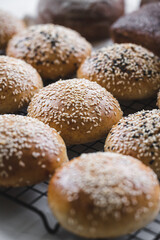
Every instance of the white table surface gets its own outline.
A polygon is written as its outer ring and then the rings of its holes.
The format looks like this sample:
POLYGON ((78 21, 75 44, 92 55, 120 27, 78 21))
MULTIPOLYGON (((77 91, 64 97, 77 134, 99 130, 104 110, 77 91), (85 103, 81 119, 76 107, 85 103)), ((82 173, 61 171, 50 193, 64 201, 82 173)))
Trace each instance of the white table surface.
MULTIPOLYGON (((0 197, 0 240, 52 240, 59 240, 63 239, 68 240, 72 240, 76 238, 69 234, 62 229, 54 236, 47 233, 39 216, 23 207, 22 207, 3 197, 0 197)), ((0 9, 8 10, 13 13, 20 18, 27 14, 31 14, 34 15, 36 11, 36 8, 38 0, 0 0, 0 9)), ((139 0, 126 0, 128 5, 128 11, 131 11, 137 7, 139 0)), ((82 239, 77 237, 76 239, 82 239)))

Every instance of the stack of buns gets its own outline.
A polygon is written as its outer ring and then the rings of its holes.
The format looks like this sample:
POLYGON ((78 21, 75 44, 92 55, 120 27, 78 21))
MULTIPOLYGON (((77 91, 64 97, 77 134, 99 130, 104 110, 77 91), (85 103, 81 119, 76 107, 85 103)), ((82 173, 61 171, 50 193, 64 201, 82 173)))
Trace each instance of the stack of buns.
MULTIPOLYGON (((120 42, 109 47, 106 46, 94 52, 90 43, 77 32, 62 26, 51 24, 42 24, 25 28, 23 21, 16 19, 9 15, 1 14, 0 21, 4 21, 4 27, 0 33, 0 49, 5 50, 8 56, 0 56, 0 187, 21 187, 36 184, 50 178, 48 193, 48 202, 53 213, 62 226, 69 231, 83 237, 92 238, 105 238, 116 237, 136 231, 147 224, 156 217, 160 209, 160 188, 158 180, 160 176, 160 110, 156 109, 142 111, 123 117, 121 106, 116 98, 121 101, 140 100, 147 99, 158 95, 157 105, 160 109, 160 72, 159 33, 155 34, 159 21, 157 10, 160 6, 159 3, 146 6, 133 15, 125 16, 112 26, 112 35, 115 41, 120 42), (65 145, 83 144, 99 140, 106 137, 104 153, 100 152, 87 154, 83 154, 69 162, 65 145), (141 14, 147 18, 145 28, 143 20, 138 28, 136 23, 133 33, 131 20, 141 14), (27 107, 28 116, 21 116, 16 113, 27 107), (53 82, 44 88, 42 83, 47 84, 47 80, 53 82), (140 44, 144 41, 143 47, 136 44, 140 44), (155 12, 151 18, 151 11, 155 12), (74 76, 77 71, 77 78, 74 76)), ((123 1, 99 1, 97 9, 96 0, 84 1, 98 11, 89 13, 95 17, 105 4, 123 7, 123 1)), ((58 9, 62 10, 60 4, 54 0, 58 9)), ((90 30, 88 38, 92 37, 93 29, 90 30)), ((82 3, 75 1, 79 8, 82 3)), ((100 23, 106 24, 103 17, 100 23)), ((105 18, 109 12, 104 10, 105 18)), ((77 23, 80 29, 81 19, 77 23)), ((103 35, 101 30, 96 35, 103 35)), ((103 34, 107 35, 107 24, 106 29, 103 34)), ((45 5, 50 6, 51 0, 45 5)))

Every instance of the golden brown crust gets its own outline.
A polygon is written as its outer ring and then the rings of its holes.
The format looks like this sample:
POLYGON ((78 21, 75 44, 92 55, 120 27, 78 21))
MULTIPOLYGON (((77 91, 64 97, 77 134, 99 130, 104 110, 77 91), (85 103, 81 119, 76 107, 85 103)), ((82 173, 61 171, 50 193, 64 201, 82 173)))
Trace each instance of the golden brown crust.
POLYGON ((66 148, 64 143, 62 139, 55 130, 50 128, 46 125, 39 121, 28 117, 12 115, 0 115, 0 186, 7 187, 16 187, 23 186, 32 185, 44 180, 48 179, 49 175, 54 173, 55 169, 61 165, 68 160, 66 153, 66 148))
POLYGON ((155 218, 159 211, 160 207, 160 190, 156 175, 154 174, 152 170, 144 165, 139 161, 129 156, 124 156, 119 154, 109 153, 94 153, 92 154, 84 154, 68 163, 59 169, 57 171, 51 180, 49 185, 48 196, 49 205, 53 213, 63 227, 68 230, 80 236, 91 238, 103 238, 116 237, 130 233, 142 227, 155 218))
POLYGON ((18 19, 14 16, 7 12, 3 10, 0 10, 0 50, 5 50, 5 49, 7 46, 8 42, 13 36, 14 35, 25 29, 25 25, 23 21, 18 19))
POLYGON ((33 96, 33 95, 39 91, 39 89, 43 87, 43 84, 40 76, 36 70, 33 67, 21 60, 5 56, 0 56, 0 113, 14 113, 28 104, 33 96))
POLYGON ((11 41, 9 42, 7 50, 7 55, 18 58, 22 59, 29 63, 34 67, 35 67, 42 77, 46 79, 56 80, 57 79, 63 77, 63 78, 74 73, 86 57, 90 55, 91 49, 91 45, 83 38, 76 32, 72 30, 61 26, 50 24, 44 25, 38 25, 30 27, 21 33, 13 37, 11 41))
POLYGON ((160 109, 160 91, 158 94, 157 105, 160 109))
POLYGON ((105 147, 105 151, 117 152, 125 155, 129 155, 134 157, 140 160, 145 164, 151 167, 155 171, 160 179, 160 110, 155 110, 149 111, 143 111, 132 114, 127 117, 121 119, 111 130, 106 140, 105 147))
POLYGON ((140 46, 133 44, 116 44, 107 48, 103 48, 92 54, 92 56, 87 58, 78 70, 77 75, 80 78, 85 78, 91 81, 95 81, 112 93, 115 98, 122 100, 134 100, 148 98, 156 94, 156 93, 160 87, 160 59, 152 53, 145 49, 140 46))
POLYGON ((120 108, 119 104, 116 99, 114 99, 112 95, 99 85, 85 79, 70 79, 72 80, 59 81, 48 86, 39 91, 39 93, 34 96, 28 108, 28 115, 31 117, 37 118, 43 122, 56 129, 60 134, 64 140, 67 145, 77 144, 91 142, 105 137, 108 132, 115 123, 117 123, 122 116, 122 112, 120 108))

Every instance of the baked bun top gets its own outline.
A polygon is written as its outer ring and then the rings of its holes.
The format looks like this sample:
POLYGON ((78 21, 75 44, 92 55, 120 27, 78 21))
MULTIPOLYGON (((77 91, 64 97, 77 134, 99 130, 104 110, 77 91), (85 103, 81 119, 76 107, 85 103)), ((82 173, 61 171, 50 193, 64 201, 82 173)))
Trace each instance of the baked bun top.
MULTIPOLYGON (((29 184, 29 180, 32 178, 39 172, 41 173, 39 177, 40 179, 44 177, 43 172, 53 173, 56 168, 60 166, 63 162, 67 160, 66 153, 66 149, 63 141, 56 131, 43 123, 35 119, 23 116, 15 115, 0 115, 0 185, 5 186, 5 184, 11 186, 15 184, 20 185, 25 182, 25 184, 29 184), (24 180, 20 181, 21 177, 24 180), (28 179, 28 183, 26 182, 28 179)), ((36 182, 30 182, 30 184, 34 184, 36 182)))
POLYGON ((38 73, 32 66, 21 60, 5 56, 0 56, 0 113, 16 112, 14 111, 16 111, 25 105, 29 103, 29 102, 33 96, 39 89, 43 87, 43 83, 39 74, 38 73))
MULTIPOLYGON (((144 195, 147 201, 155 185, 159 184, 158 183, 156 174, 149 168, 136 159, 132 157, 114 153, 99 153, 82 154, 81 156, 74 159, 60 168, 53 177, 53 183, 57 185, 62 192, 67 198, 68 202, 72 202, 78 199, 78 196, 81 191, 84 193, 89 194, 94 203, 95 207, 104 209, 105 207, 107 213, 113 214, 116 219, 115 211, 117 211, 120 213, 121 206, 127 204, 128 207, 134 205, 134 197, 145 194, 144 195), (126 198, 124 201, 124 194, 122 197, 114 191, 117 186, 126 194, 126 198), (126 200, 129 195, 128 201, 126 200), (133 198, 132 200, 131 195, 133 198)), ((51 181, 51 188, 52 186, 52 179, 51 181)), ((136 211, 135 214, 136 217, 136 211)))
POLYGON ((114 237, 129 233, 138 229, 146 224, 156 216, 160 208, 160 192, 159 183, 154 172, 139 161, 129 156, 124 156, 120 154, 110 153, 92 153, 90 154, 84 154, 79 157, 74 159, 57 170, 57 171, 51 180, 49 186, 48 196, 50 206, 54 214, 62 225, 64 227, 72 232, 82 236, 93 238, 99 238, 114 237))
POLYGON ((151 166, 156 172, 160 177, 160 119, 160 110, 155 109, 150 111, 148 110, 135 113, 121 119, 111 130, 106 140, 105 147, 105 151, 109 151, 118 152, 126 155, 130 155, 137 158, 141 160, 146 164, 151 166))
POLYGON ((61 135, 64 140, 67 144, 79 144, 79 141, 85 142, 97 140, 97 138, 101 138, 104 137, 114 124, 117 123, 122 116, 122 112, 119 105, 118 101, 108 92, 98 84, 85 79, 72 79, 68 80, 64 80, 51 84, 44 88, 40 90, 38 94, 35 95, 29 105, 28 110, 28 114, 30 117, 34 117, 55 128, 61 135))
POLYGON ((13 35, 25 29, 25 25, 23 21, 16 18, 16 17, 9 13, 3 10, 0 10, 0 50, 4 50, 7 45, 8 41, 13 37, 13 35))
POLYGON ((61 76, 65 75, 64 70, 64 66, 69 66, 70 64, 76 65, 72 71, 76 70, 76 68, 82 61, 86 56, 90 55, 91 45, 83 38, 76 32, 70 29, 61 26, 50 24, 46 24, 40 25, 31 26, 21 33, 14 36, 11 40, 8 45, 7 51, 7 55, 18 58, 22 59, 29 63, 36 68, 43 78, 52 77, 49 73, 51 70, 51 75, 54 67, 54 75, 57 67, 59 72, 56 76, 61 76))
POLYGON ((146 49, 140 46, 133 44, 115 44, 113 45, 99 50, 95 52, 83 62, 78 71, 78 77, 84 77, 92 81, 95 81, 104 87, 113 94, 116 98, 121 99, 139 99, 149 97, 156 93, 160 87, 160 58, 156 56, 152 53, 146 49))

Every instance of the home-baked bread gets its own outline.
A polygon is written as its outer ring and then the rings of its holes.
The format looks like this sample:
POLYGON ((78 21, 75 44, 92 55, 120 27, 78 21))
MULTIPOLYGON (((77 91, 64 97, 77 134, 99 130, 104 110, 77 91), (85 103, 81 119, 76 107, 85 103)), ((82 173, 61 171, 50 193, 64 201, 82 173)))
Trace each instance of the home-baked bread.
POLYGON ((160 90, 158 94, 157 106, 160 108, 160 90))
POLYGON ((111 34, 114 41, 118 43, 135 43, 143 46, 155 53, 156 55, 160 56, 160 3, 152 3, 154 4, 149 4, 145 5, 139 10, 130 14, 127 15, 121 18, 113 24, 111 31, 111 34))
POLYGON ((48 86, 40 90, 38 94, 35 95, 29 105, 28 110, 28 116, 35 118, 37 118, 43 122, 56 129, 62 137, 67 145, 78 144, 90 142, 95 141, 102 138, 106 136, 106 135, 113 125, 117 123, 122 116, 122 112, 120 108, 119 104, 115 98, 108 92, 98 84, 85 79, 73 79, 67 80, 59 81, 48 86))
POLYGON ((80 78, 85 78, 91 81, 95 81, 112 93, 114 97, 123 100, 134 100, 148 98, 156 94, 160 87, 160 58, 156 56, 152 53, 140 46, 133 44, 115 44, 107 48, 103 48, 95 52, 83 62, 78 71, 77 76, 80 78))
POLYGON ((48 79, 55 80, 62 77, 63 78, 74 73, 77 69, 81 62, 90 54, 91 50, 91 45, 83 38, 76 32, 70 29, 64 27, 51 24, 41 25, 32 26, 28 28, 20 34, 14 36, 10 41, 8 45, 7 51, 7 55, 13 57, 23 59, 37 69, 37 70, 43 78, 48 79))
POLYGON ((151 111, 148 110, 135 113, 128 116, 120 120, 111 130, 106 140, 105 145, 105 151, 117 152, 126 155, 130 155, 140 160, 145 164, 151 167, 155 171, 160 179, 160 110, 155 109, 151 111))
POLYGON ((79 1, 75 0, 67 0, 69 1, 63 0, 40 0, 38 6, 38 21, 41 23, 50 23, 59 24, 73 29, 77 31, 85 37, 90 40, 96 40, 108 37, 109 35, 110 26, 121 16, 124 14, 124 0, 83 0, 79 1))
POLYGON ((94 153, 90 154, 84 154, 66 164, 57 170, 50 182, 48 193, 48 199, 51 210, 62 226, 66 229, 78 235, 89 238, 105 238, 116 237, 130 233, 144 226, 155 218, 160 209, 160 188, 156 176, 152 170, 137 160, 131 157, 113 153, 94 153))
POLYGON ((21 60, 5 56, 0 56, 0 113, 12 113, 17 111, 27 105, 30 101, 34 94, 38 92, 41 87, 42 89, 43 85, 41 78, 35 69, 30 65, 21 60))
POLYGON ((18 33, 23 30, 24 30, 25 26, 24 22, 21 20, 16 18, 16 17, 9 13, 3 10, 0 10, 0 50, 5 50, 6 46, 7 46, 8 42, 13 36, 13 35, 18 33))
POLYGON ((0 115, 0 186, 7 187, 17 187, 21 186, 32 185, 41 181, 48 179, 49 175, 54 173, 55 169, 68 160, 66 153, 66 148, 64 143, 62 139, 55 130, 46 125, 38 120, 23 116, 13 115, 0 115))
POLYGON ((147 4, 155 2, 160 2, 160 0, 141 0, 141 6, 145 4, 147 4))

